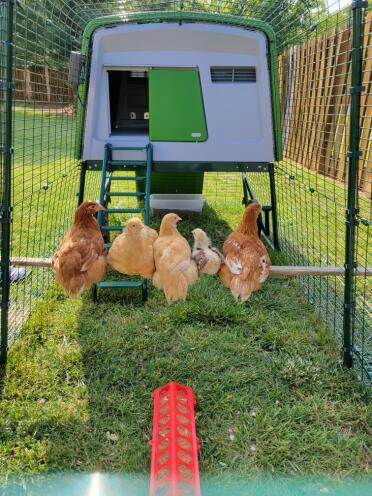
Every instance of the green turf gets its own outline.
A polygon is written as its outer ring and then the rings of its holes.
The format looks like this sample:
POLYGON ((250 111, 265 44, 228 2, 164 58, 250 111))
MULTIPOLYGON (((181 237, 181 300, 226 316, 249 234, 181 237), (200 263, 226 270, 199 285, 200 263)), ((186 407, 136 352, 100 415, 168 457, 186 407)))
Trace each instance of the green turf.
MULTIPOLYGON (((201 469, 204 474, 216 474, 227 471, 242 473, 269 472, 342 476, 367 472, 370 463, 369 452, 371 412, 365 394, 351 372, 342 369, 336 344, 317 320, 295 280, 273 278, 245 304, 237 304, 216 277, 203 276, 191 290, 188 301, 167 306, 163 294, 151 288, 148 304, 141 306, 140 291, 100 290, 98 306, 92 303, 89 294, 76 300, 68 300, 58 288, 51 289, 45 301, 39 304, 21 336, 11 348, 6 374, 3 379, 0 407, 0 470, 3 474, 62 470, 148 472, 152 413, 151 391, 172 380, 192 386, 197 396, 196 422, 201 444, 201 469)), ((204 213, 180 224, 180 230, 189 236, 194 225, 205 227, 219 246, 229 230, 229 225, 217 217, 213 209, 207 208, 204 213)), ((272 254, 273 262, 280 263, 278 257, 272 254)))
MULTIPOLYGON (((68 300, 56 286, 49 290, 44 301, 40 301, 53 278, 48 269, 33 269, 31 275, 11 288, 11 331, 20 330, 31 309, 36 309, 10 350, 7 368, 0 385, 0 474, 35 473, 58 470, 148 472, 150 449, 147 444, 151 434, 151 391, 173 379, 192 386, 197 396, 197 428, 201 443, 201 469, 204 474, 217 474, 221 472, 323 474, 337 477, 366 472, 370 469, 371 410, 361 385, 340 365, 339 346, 318 321, 296 280, 272 279, 244 305, 237 304, 215 277, 202 277, 191 291, 187 302, 167 306, 163 295, 151 287, 149 302, 142 308, 140 291, 112 290, 99 291, 99 305, 93 305, 88 294, 74 301, 68 300)), ((71 157, 74 134, 74 120, 70 115, 28 108, 16 111, 13 234, 13 255, 50 256, 70 222, 76 199, 79 171, 71 157)), ((340 207, 334 220, 321 209, 343 199, 343 186, 301 170, 301 180, 316 183, 323 198, 333 193, 329 200, 315 203, 313 194, 290 190, 291 202, 286 199, 288 180, 279 175, 278 186, 282 240, 293 261, 322 263, 324 253, 329 253, 331 264, 342 265, 343 257, 343 213, 340 207), (293 203, 303 208, 291 210, 293 203)), ((241 216, 241 178, 235 174, 207 173, 204 191, 209 203, 202 215, 180 223, 180 229, 189 239, 192 226, 204 227, 219 247, 241 216)), ((97 198, 99 174, 88 173, 86 197, 97 198)), ((263 202, 268 201, 262 190, 263 175, 255 175, 254 184, 263 202)), ((329 293, 322 290, 316 303, 333 305, 329 293)), ((289 261, 271 253, 274 264, 289 261)), ((116 206, 126 206, 120 198, 116 206)), ((125 215, 115 220, 123 224, 125 215)))

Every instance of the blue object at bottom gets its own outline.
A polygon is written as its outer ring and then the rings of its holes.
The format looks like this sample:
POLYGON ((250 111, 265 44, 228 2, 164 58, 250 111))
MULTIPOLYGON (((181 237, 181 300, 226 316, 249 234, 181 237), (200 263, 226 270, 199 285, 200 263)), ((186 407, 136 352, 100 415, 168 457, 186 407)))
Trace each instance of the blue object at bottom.
MULTIPOLYGON (((9 478, 5 481, 0 481, 0 496, 7 496, 111 496, 143 496, 148 495, 149 482, 147 477, 136 475, 129 476, 99 473, 91 474, 60 474, 9 478)), ((202 496, 313 496, 317 495, 342 496, 370 496, 372 492, 372 478, 349 479, 340 481, 326 479, 306 478, 275 478, 271 477, 250 479, 230 475, 223 477, 205 478, 202 482, 202 496)))

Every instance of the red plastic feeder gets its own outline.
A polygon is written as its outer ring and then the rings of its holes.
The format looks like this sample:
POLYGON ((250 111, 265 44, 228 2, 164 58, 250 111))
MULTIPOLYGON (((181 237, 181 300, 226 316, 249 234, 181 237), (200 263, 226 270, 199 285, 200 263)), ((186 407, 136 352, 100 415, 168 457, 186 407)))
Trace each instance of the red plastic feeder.
POLYGON ((152 395, 154 402, 153 431, 150 443, 152 447, 150 489, 150 496, 201 496, 198 462, 198 456, 199 442, 196 436, 194 409, 196 401, 191 387, 171 382, 163 387, 156 389, 152 395))

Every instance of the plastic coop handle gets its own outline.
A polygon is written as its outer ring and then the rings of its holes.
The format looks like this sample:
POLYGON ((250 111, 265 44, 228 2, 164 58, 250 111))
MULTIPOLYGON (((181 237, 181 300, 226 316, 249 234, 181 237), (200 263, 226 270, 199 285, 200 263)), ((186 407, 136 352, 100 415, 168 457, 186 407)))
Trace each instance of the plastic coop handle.
POLYGON ((155 390, 152 396, 154 403, 153 428, 152 439, 149 443, 152 447, 150 487, 150 496, 201 496, 198 459, 199 442, 196 435, 194 411, 195 397, 191 388, 174 382, 168 384, 155 390))

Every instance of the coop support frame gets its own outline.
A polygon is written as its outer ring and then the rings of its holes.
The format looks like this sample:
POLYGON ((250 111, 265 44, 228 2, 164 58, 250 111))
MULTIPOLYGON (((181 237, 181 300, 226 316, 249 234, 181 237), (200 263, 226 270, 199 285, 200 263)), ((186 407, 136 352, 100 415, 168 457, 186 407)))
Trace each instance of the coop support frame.
POLYGON ((272 214, 273 236, 273 242, 275 249, 280 250, 279 235, 279 230, 277 210, 277 198, 276 194, 275 175, 275 167, 273 163, 269 163, 269 172, 270 190, 271 202, 272 214))
POLYGON ((14 84, 13 77, 13 60, 14 30, 13 25, 15 0, 6 0, 6 28, 5 57, 6 61, 5 76, 5 126, 4 145, 1 151, 3 155, 2 188, 1 216, 0 218, 1 230, 1 330, 0 363, 5 363, 7 358, 8 338, 8 319, 10 284, 10 261, 11 209, 11 181, 12 177, 11 173, 13 152, 12 119, 13 91, 14 84))
POLYGON ((80 206, 82 202, 83 204, 85 191, 86 173, 86 163, 82 162, 80 165, 79 187, 78 198, 78 206, 80 206))
POLYGON ((345 246, 345 269, 343 331, 343 361, 345 366, 349 368, 353 367, 353 336, 356 286, 355 277, 357 264, 356 257, 356 232, 358 220, 357 190, 358 184, 359 159, 361 155, 360 144, 360 112, 362 85, 362 63, 364 11, 369 2, 353 2, 351 6, 352 10, 352 42, 351 65, 350 110, 350 124, 348 160, 347 200, 345 230, 346 237, 345 246))
MULTIPOLYGON (((263 205, 262 210, 265 216, 265 221, 262 220, 262 213, 259 217, 259 226, 261 223, 261 229, 260 229, 269 245, 274 249, 280 250, 279 237, 279 231, 277 211, 277 201, 275 183, 275 165, 272 163, 267 163, 265 169, 265 171, 269 173, 270 197, 271 205, 263 205), (270 223, 269 221, 270 211, 272 215, 272 226, 273 232, 272 239, 270 239, 270 223)), ((252 188, 250 184, 246 173, 243 173, 242 177, 243 189, 243 198, 242 202, 246 207, 248 204, 249 198, 254 201, 257 201, 252 188)), ((249 172, 264 172, 262 171, 253 169, 249 172)))

